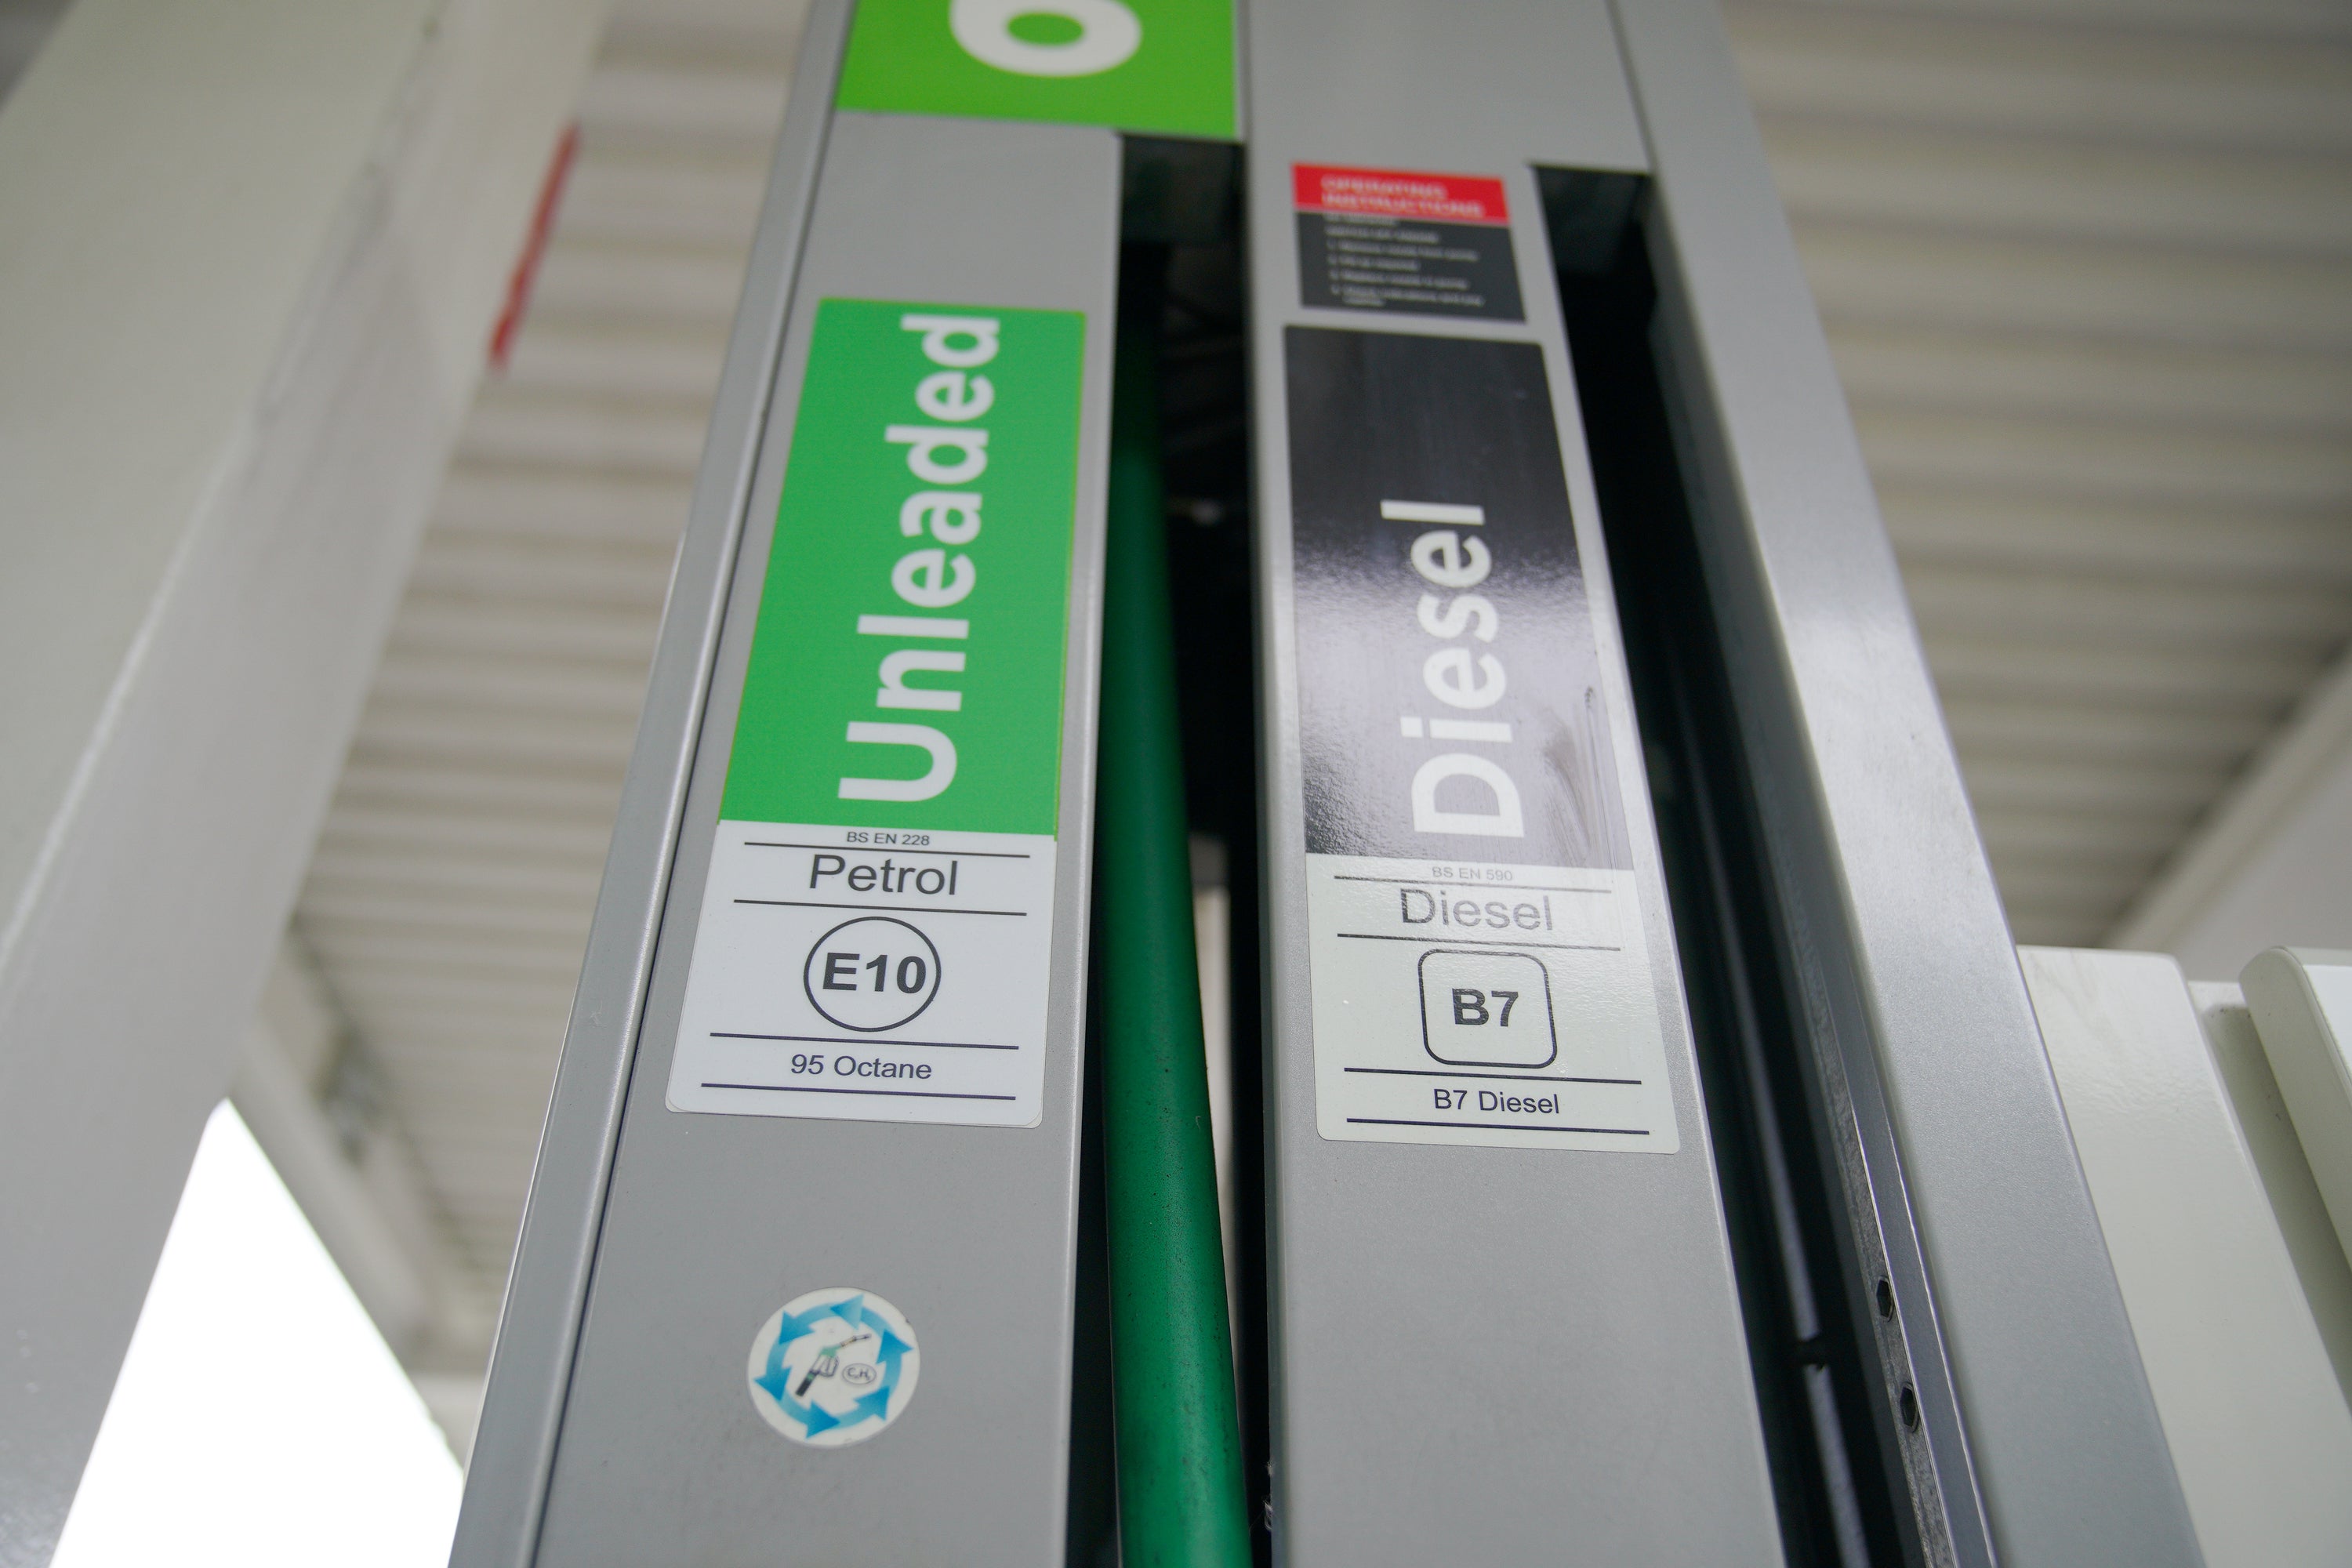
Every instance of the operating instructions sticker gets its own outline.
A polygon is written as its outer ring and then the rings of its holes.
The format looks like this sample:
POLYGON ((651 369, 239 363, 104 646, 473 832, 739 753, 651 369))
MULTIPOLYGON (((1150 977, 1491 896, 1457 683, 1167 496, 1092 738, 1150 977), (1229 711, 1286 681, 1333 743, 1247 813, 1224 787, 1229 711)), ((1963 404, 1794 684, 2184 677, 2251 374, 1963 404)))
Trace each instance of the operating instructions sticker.
POLYGON ((1302 164, 1292 167, 1302 303, 1313 307, 1518 321, 1524 319, 1503 183, 1499 178, 1302 164))
POLYGON ((1541 352, 1535 344, 1292 327, 1286 331, 1297 661, 1318 1130, 1327 1139, 1672 1152, 1679 1147, 1652 963, 1595 639, 1541 352))
POLYGON ((1084 322, 1077 313, 828 299, 818 309, 703 897, 667 1097, 677 1111, 1034 1127, 1042 1114, 1084 322))

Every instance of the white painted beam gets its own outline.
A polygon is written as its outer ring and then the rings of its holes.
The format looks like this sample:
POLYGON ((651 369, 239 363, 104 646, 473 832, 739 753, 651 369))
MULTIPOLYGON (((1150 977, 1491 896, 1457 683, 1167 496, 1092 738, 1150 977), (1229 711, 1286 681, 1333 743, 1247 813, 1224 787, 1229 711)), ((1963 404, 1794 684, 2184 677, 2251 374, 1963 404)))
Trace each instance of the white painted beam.
POLYGON ((231 1075, 558 133, 579 92, 603 10, 598 0, 79 0, 0 110, 0 1330, 12 1352, 0 1391, 0 1564, 46 1563, 100 1418, 203 1123, 231 1075))
POLYGON ((2226 1087, 2231 1106, 2270 1205, 2272 1218, 2285 1245, 2344 1395, 2352 1404, 2352 1273, 2241 986, 2232 983, 2198 982, 2189 987, 2216 1066, 2226 1087))
POLYGON ((2284 947, 2267 950, 2248 964, 2240 981, 2277 1084, 2344 1251, 2352 1258, 2352 951, 2284 947))

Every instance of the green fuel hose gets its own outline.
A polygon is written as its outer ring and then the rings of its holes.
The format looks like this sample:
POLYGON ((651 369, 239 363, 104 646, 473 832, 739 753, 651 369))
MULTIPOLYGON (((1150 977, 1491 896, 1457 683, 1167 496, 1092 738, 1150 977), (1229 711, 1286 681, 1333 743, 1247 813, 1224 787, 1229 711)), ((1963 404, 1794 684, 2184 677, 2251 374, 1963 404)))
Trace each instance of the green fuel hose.
POLYGON ((1250 1563, 1201 1017, 1166 553, 1158 376, 1159 252, 1131 252, 1123 275, 1116 347, 1100 708, 1095 882, 1102 1119, 1122 1562, 1129 1568, 1246 1568, 1250 1563))

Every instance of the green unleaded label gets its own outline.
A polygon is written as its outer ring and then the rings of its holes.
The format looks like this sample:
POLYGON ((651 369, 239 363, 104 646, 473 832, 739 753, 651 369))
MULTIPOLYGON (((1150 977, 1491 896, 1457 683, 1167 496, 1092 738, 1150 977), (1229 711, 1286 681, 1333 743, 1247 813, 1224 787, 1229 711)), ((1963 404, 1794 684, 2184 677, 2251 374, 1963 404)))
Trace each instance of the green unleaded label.
POLYGON ((1077 313, 827 299, 818 310, 720 813, 730 820, 1052 835, 1055 828, 1084 331, 1077 313))
POLYGON ((836 99, 842 109, 1102 125, 1124 131, 1232 140, 1236 131, 1233 0, 859 0, 836 99))

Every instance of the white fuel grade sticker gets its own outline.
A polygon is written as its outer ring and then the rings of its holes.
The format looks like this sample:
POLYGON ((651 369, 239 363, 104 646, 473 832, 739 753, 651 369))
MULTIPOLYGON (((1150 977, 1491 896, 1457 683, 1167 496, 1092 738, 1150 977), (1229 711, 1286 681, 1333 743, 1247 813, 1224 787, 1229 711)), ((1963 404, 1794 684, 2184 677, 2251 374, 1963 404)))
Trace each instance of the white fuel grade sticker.
POLYGON ((1056 841, 1045 835, 905 832, 727 821, 719 826, 667 1099, 678 1110, 1032 1127, 1041 1119, 1056 841))
POLYGON ((1541 352, 1531 344, 1292 327, 1286 334, 1299 693, 1318 1129, 1327 1139, 1673 1152, 1679 1148, 1658 1000, 1601 673, 1541 352))
POLYGON ((1423 862, 1321 854, 1308 857, 1318 1129, 1327 1139, 1673 1151, 1678 1146, 1638 901, 1629 871, 1584 868, 1423 862))

